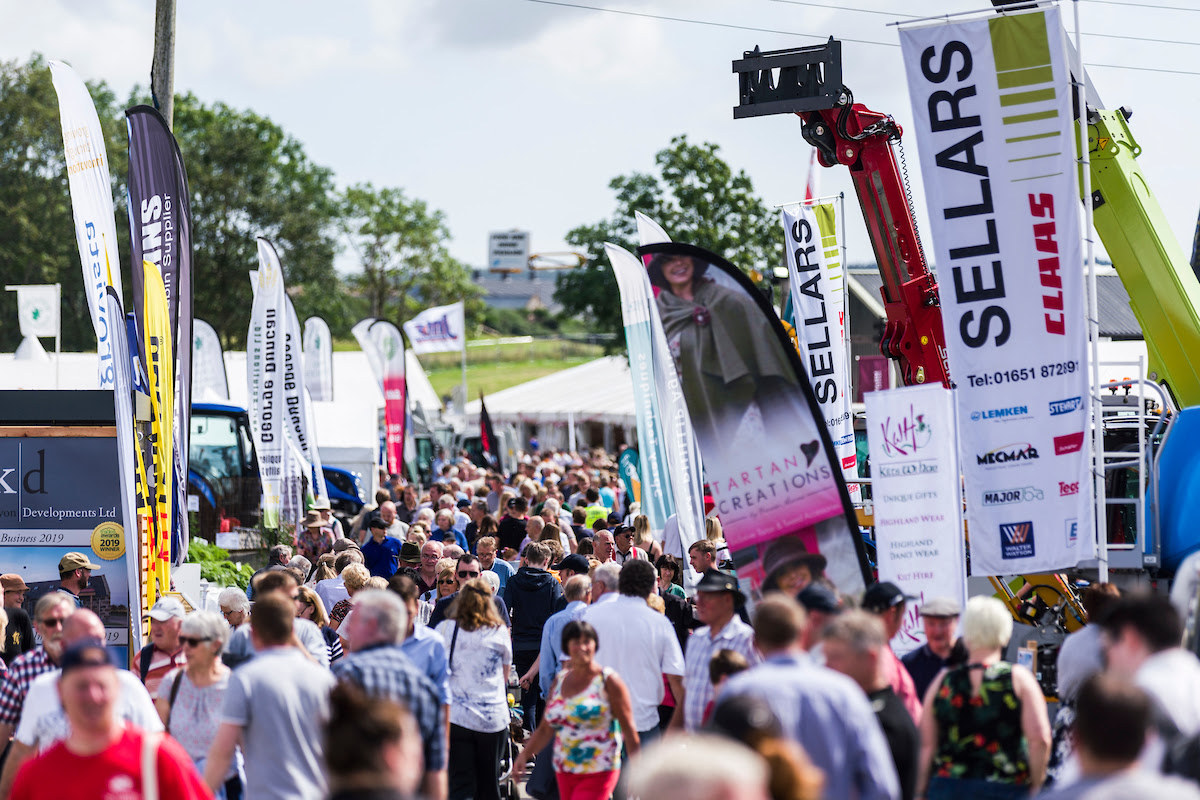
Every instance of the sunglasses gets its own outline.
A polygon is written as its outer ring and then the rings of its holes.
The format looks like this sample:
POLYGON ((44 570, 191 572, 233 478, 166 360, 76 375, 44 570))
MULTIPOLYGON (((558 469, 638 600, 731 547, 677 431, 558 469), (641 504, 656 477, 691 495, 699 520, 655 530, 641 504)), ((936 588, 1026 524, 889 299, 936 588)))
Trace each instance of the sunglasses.
POLYGON ((179 641, 184 645, 192 647, 197 647, 201 644, 212 640, 210 637, 197 638, 180 636, 179 641))
POLYGON ((454 584, 455 580, 452 578, 448 578, 444 579, 440 579, 438 582, 439 585, 447 585, 454 584))
POLYGON ((480 577, 481 573, 478 571, 458 571, 457 574, 458 578, 475 578, 480 577))
POLYGON ((39 621, 39 624, 45 627, 52 628, 60 628, 65 625, 66 617, 52 617, 50 618, 45 618, 39 621))

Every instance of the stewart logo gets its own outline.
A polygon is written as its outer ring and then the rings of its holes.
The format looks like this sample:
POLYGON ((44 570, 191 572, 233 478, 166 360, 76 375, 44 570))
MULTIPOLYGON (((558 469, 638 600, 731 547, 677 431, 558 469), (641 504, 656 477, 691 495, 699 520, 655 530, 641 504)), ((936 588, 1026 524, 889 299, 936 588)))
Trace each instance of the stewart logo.
POLYGON ((1054 437, 1055 455, 1062 455, 1077 452, 1082 448, 1083 438, 1083 431, 1054 437))
POLYGON ((1067 414, 1076 411, 1082 407, 1082 398, 1080 396, 1058 401, 1053 401, 1049 403, 1049 408, 1051 416, 1067 414))
POLYGON ((1002 556, 1005 559, 1026 558, 1035 556, 1034 527, 1031 521, 1000 524, 1002 556))

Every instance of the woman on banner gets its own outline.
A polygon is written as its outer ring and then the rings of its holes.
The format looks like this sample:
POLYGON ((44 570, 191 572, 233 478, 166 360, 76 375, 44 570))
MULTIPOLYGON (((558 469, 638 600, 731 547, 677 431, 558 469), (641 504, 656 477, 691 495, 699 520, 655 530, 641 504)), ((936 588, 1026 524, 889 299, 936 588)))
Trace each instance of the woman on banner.
POLYGON ((657 303, 667 341, 702 452, 713 452, 712 447, 742 447, 766 436, 772 414, 804 399, 792 365, 759 306, 745 291, 720 285, 706 276, 711 265, 692 256, 679 253, 661 253, 654 256, 647 267, 650 282, 656 289, 657 303))

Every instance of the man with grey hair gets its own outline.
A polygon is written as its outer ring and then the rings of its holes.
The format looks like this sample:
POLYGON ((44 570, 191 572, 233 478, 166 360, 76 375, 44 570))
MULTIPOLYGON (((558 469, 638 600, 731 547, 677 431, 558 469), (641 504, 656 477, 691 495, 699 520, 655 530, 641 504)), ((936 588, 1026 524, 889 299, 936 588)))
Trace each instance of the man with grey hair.
POLYGON ((606 529, 602 529, 595 532, 593 536, 594 557, 603 564, 614 562, 616 551, 615 541, 612 532, 606 529))
POLYGON ((589 603, 592 586, 592 580, 585 574, 575 574, 566 581, 564 588, 564 596, 567 602, 566 607, 548 618, 543 629, 538 663, 540 693, 543 700, 548 700, 550 691, 564 655, 562 651, 562 632, 568 623, 581 617, 589 603))
POLYGON ((862 611, 850 611, 835 617, 823 627, 823 638, 826 666, 853 679, 865 692, 887 741, 899 779, 902 800, 914 798, 920 742, 916 725, 891 686, 884 671, 883 654, 888 641, 880 618, 862 611))
POLYGON ((650 745, 634 758, 629 768, 628 788, 631 796, 661 800, 769 800, 769 770, 767 762, 746 746, 731 739, 709 735, 679 735, 650 745))
POLYGON ((300 570, 306 581, 312 570, 312 561, 303 555, 296 555, 290 560, 286 566, 300 570))
POLYGON ((621 570, 621 566, 613 562, 607 562, 594 569, 591 597, 591 605, 594 606, 613 601, 617 598, 619 591, 619 578, 621 570))
POLYGON ((250 611, 250 603, 244 591, 237 587, 227 587, 221 591, 218 597, 218 604, 222 615, 231 628, 235 629, 247 621, 250 611))
POLYGON ((258 570, 252 575, 246 590, 247 598, 253 602, 255 589, 255 580, 262 574, 276 567, 285 567, 291 560, 294 552, 290 546, 280 544, 271 547, 268 552, 268 564, 263 568, 258 570))
POLYGON ((422 786, 422 795, 439 800, 446 798, 446 770, 445 715, 438 687, 405 656, 401 648, 407 627, 407 611, 401 599, 390 591, 364 590, 355 595, 354 613, 346 620, 346 637, 353 652, 334 663, 333 671, 336 678, 355 684, 369 695, 388 699, 402 704, 414 715, 424 743, 424 760, 425 774, 422 786))

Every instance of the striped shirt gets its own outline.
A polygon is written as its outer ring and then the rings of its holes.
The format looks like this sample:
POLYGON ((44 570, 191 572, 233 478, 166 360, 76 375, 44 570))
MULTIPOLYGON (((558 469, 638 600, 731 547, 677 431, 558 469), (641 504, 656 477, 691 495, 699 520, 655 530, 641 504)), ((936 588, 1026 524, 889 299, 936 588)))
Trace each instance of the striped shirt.
POLYGON ((424 743, 424 762, 426 771, 436 771, 446 768, 446 755, 444 732, 444 715, 441 692, 427 676, 423 674, 403 652, 400 645, 378 644, 345 656, 333 664, 331 668, 336 678, 354 683, 370 695, 381 696, 403 704, 415 718, 424 743))
POLYGON ((0 686, 0 724, 16 726, 20 719, 24 704, 30 685, 39 675, 59 669, 49 658, 43 646, 38 647, 14 659, 0 686))
POLYGON ((722 649, 734 650, 745 657, 751 667, 762 661, 753 645, 753 629, 735 614, 716 636, 712 636, 710 626, 705 626, 695 631, 688 640, 686 651, 684 683, 685 689, 685 723, 687 730, 694 731, 703 725, 705 713, 714 696, 714 689, 710 678, 709 665, 713 656, 722 649))

